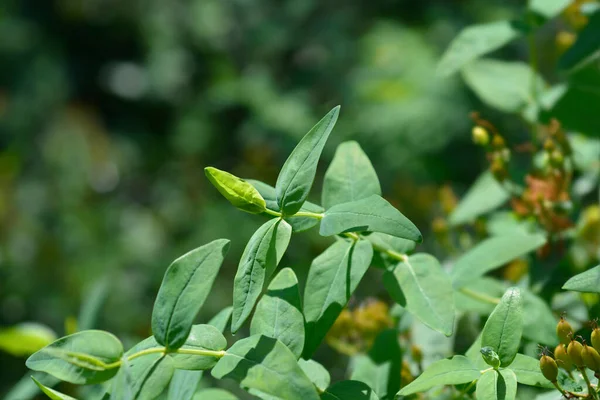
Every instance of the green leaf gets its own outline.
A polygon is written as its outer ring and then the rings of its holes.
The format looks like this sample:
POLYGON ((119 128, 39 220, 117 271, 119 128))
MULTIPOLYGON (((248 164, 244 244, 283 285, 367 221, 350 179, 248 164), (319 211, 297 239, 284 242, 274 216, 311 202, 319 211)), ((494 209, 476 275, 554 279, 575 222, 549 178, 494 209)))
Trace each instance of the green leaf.
MULTIPOLYGON (((193 326, 186 341, 181 347, 181 349, 205 350, 218 351, 224 350, 227 346, 227 342, 220 330, 211 325, 198 324, 193 326)), ((174 362, 174 367, 178 369, 193 370, 204 370, 212 368, 218 360, 216 357, 185 354, 170 354, 174 362)))
POLYGON ((369 159, 357 142, 353 141, 348 141, 340 144, 337 148, 333 159, 324 177, 322 196, 322 204, 327 209, 335 205, 339 204, 363 199, 372 195, 381 195, 381 187, 376 173, 369 159))
POLYGON ((30 356, 26 362, 27 367, 33 370, 45 372, 65 381, 77 384, 87 384, 103 382, 113 377, 117 373, 118 368, 107 368, 107 364, 119 361, 123 353, 123 347, 120 341, 113 335, 107 332, 96 330, 89 330, 76 333, 59 339, 30 356))
POLYGON ((159 396, 168 386, 175 370, 172 356, 154 353, 142 356, 129 361, 128 372, 132 380, 132 387, 133 399, 140 400, 152 400, 159 396))
POLYGON ((451 358, 438 361, 432 364, 415 380, 400 390, 397 394, 405 396, 415 393, 424 391, 435 386, 448 385, 453 385, 471 382, 480 378, 480 371, 468 358, 459 355, 451 358))
POLYGON ((571 4, 572 0, 530 0, 528 5, 528 9, 548 19, 554 18, 554 17, 559 15, 569 4, 571 4))
POLYGON ((304 312, 306 323, 306 341, 304 347, 304 358, 309 358, 320 344, 363 277, 369 266, 373 255, 371 243, 361 239, 357 243, 340 240, 333 244, 328 249, 313 260, 309 270, 304 294, 304 312))
POLYGON ((520 343, 523 329, 523 321, 522 298, 519 288, 510 288, 503 296, 501 300, 487 320, 482 332, 482 347, 489 346, 497 352, 500 358, 502 367, 506 367, 510 365, 516 356, 520 343))
POLYGON ((168 400, 191 400, 196 392, 198 385, 203 374, 203 371, 194 371, 177 369, 174 373, 169 385, 168 396, 168 400))
POLYGON ((48 327, 39 323, 25 322, 9 327, 0 329, 0 349, 10 354, 18 357, 30 355, 56 340, 56 335, 54 331, 48 327))
POLYGON ((515 373, 517 381, 522 384, 550 389, 554 388, 551 382, 546 379, 541 372, 539 360, 522 354, 517 354, 513 362, 510 366, 510 369, 515 373))
POLYGON ((76 399, 72 397, 45 386, 40 382, 37 380, 32 376, 31 378, 44 394, 46 394, 50 399, 55 400, 76 400, 76 399))
POLYGON ((245 387, 256 389, 264 393, 288 400, 317 400, 318 396, 315 387, 299 366, 293 353, 283 344, 277 340, 261 335, 255 335, 236 342, 219 361, 211 372, 216 379, 231 378, 245 387))
POLYGON ((367 240, 371 242, 374 246, 382 248, 390 249, 398 253, 405 254, 414 250, 416 246, 416 242, 406 239, 401 238, 378 232, 375 232, 365 237, 367 240))
POLYGON ((342 381, 335 384, 328 388, 325 392, 321 394, 321 400, 379 400, 379 399, 373 390, 369 386, 362 382, 351 380, 346 381, 342 381))
POLYGON ((208 323, 208 324, 213 326, 219 330, 222 334, 224 332, 229 321, 231 317, 233 308, 230 306, 225 308, 215 315, 208 323))
POLYGON ((229 247, 230 241, 225 239, 218 239, 187 253, 174 261, 168 268, 165 274, 155 302, 152 317, 152 330, 157 342, 170 349, 177 349, 185 342, 190 332, 194 320, 210 291, 229 247))
POLYGON ((597 52, 600 47, 600 12, 597 11, 591 15, 588 22, 581 32, 578 33, 576 42, 564 53, 558 63, 558 67, 562 69, 568 69, 572 68, 597 52))
POLYGON ((450 215, 448 220, 452 226, 456 226, 473 221, 478 217, 491 211, 499 207, 509 199, 509 193, 500 185, 488 170, 478 177, 478 178, 473 184, 450 215))
POLYGON ((301 368, 306 375, 311 381, 320 391, 324 391, 329 385, 331 380, 330 375, 326 368, 322 365, 316 361, 310 360, 301 359, 297 361, 301 368))
POLYGON ((467 84, 484 103, 499 110, 506 112, 517 112, 523 110, 527 104, 532 102, 531 93, 532 80, 535 76, 537 89, 541 91, 545 86, 544 80, 538 75, 533 73, 529 65, 523 62, 511 62, 489 59, 480 59, 470 63, 461 71, 467 84))
POLYGON ((320 234, 324 236, 329 236, 346 232, 365 232, 365 231, 386 233, 394 236, 411 240, 418 242, 422 242, 422 235, 415 225, 399 211, 379 195, 372 195, 367 198, 334 206, 326 211, 320 225, 320 234))
POLYGON ((216 388, 209 388, 200 390, 194 397, 193 400, 238 400, 238 397, 227 391, 222 389, 216 388))
POLYGON ((279 340, 284 344, 295 354, 296 358, 300 358, 305 341, 304 318, 301 309, 301 302, 297 278, 291 268, 283 268, 269 285, 267 293, 262 297, 258 304, 251 322, 250 331, 251 335, 261 334, 279 340))
POLYGON ((600 265, 597 266, 577 275, 576 275, 571 278, 563 285, 562 289, 581 292, 600 293, 600 265))
POLYGON ((95 328, 96 323, 100 310, 108 295, 109 285, 108 278, 103 278, 92 285, 90 289, 85 291, 82 305, 77 320, 78 330, 87 330, 95 328))
POLYGON ((491 237, 483 241, 461 256, 455 263, 451 273, 453 280, 453 286, 458 289, 479 278, 488 272, 499 267, 544 245, 547 242, 545 236, 539 235, 524 235, 519 233, 517 234, 491 237))
POLYGON ((205 173, 208 179, 227 200, 236 207, 244 211, 255 214, 264 212, 267 204, 257 189, 251 184, 227 172, 211 167, 205 167, 205 173))
POLYGON ((398 341, 399 334, 396 329, 388 329, 380 333, 376 338, 373 345, 368 354, 360 354, 354 357, 352 373, 350 379, 366 383, 377 395, 381 400, 393 400, 400 387, 400 381, 402 357, 402 353, 398 341))
POLYGON ((403 306, 427 326, 448 336, 452 335, 455 315, 454 296, 451 281, 437 259, 429 254, 420 253, 407 257, 405 261, 399 263, 391 270, 384 272, 384 285, 394 300, 399 304, 403 306))
MULTIPOLYGON (((260 193, 265 199, 267 206, 267 208, 273 211, 279 212, 279 206, 276 199, 276 191, 274 187, 260 181, 248 179, 247 182, 252 184, 260 193)), ((289 216, 284 219, 291 225, 294 232, 301 232, 311 228, 318 224, 319 220, 311 217, 295 216, 289 216)), ((320 206, 311 202, 305 201, 300 211, 302 212, 323 213, 324 209, 320 206)), ((263 213, 264 216, 273 217, 268 214, 263 213)))
POLYGON ((319 159, 325 144, 337 120, 340 107, 338 106, 333 109, 322 119, 305 135, 292 152, 284 164, 279 174, 276 184, 276 196, 279 207, 285 215, 292 215, 299 211, 307 198, 313 183, 319 159))
MULTIPOLYGON (((106 400, 106 395, 110 395, 109 400, 135 400, 133 397, 133 385, 132 383, 133 379, 130 372, 130 365, 131 365, 126 356, 121 357, 121 364, 118 374, 110 381, 110 385, 102 400, 106 400)), ((151 340, 154 340, 153 336, 151 340)))
POLYGON ((520 31, 514 27, 514 24, 509 21, 499 21, 490 23, 469 26, 463 29, 452 41, 439 62, 437 69, 438 73, 443 76, 448 76, 460 70, 463 66, 485 54, 493 51, 501 47, 520 36, 520 31))
POLYGON ((29 370, 18 382, 11 387, 9 391, 4 394, 4 400, 28 400, 34 398, 39 393, 39 389, 36 384, 32 381, 31 377, 34 377, 48 387, 52 387, 58 384, 60 380, 48 374, 34 371, 33 376, 29 370))
POLYGON ((516 398, 517 386, 517 381, 514 373, 509 369, 505 369, 501 370, 491 370, 483 374, 476 384, 476 396, 478 399, 495 400, 513 400, 516 398))
POLYGON ((236 333, 250 315, 268 279, 275 269, 287 247, 291 236, 291 226, 281 219, 271 219, 261 226, 253 235, 247 244, 239 263, 237 272, 234 279, 232 325, 232 333, 236 333))
POLYGON ((523 314, 524 321, 523 330, 523 336, 528 339, 534 342, 547 345, 554 347, 558 344, 558 339, 556 335, 556 318, 547 303, 542 299, 528 290, 523 290, 523 309, 528 311, 523 314))

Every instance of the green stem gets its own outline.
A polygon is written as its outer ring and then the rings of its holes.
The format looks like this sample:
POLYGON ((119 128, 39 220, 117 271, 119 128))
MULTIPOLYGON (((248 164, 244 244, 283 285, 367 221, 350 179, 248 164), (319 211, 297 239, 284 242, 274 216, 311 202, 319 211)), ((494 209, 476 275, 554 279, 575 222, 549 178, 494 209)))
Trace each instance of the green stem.
POLYGON ((265 213, 276 217, 282 217, 282 214, 279 212, 265 208, 265 213))
POLYGON ((564 397, 568 399, 569 397, 565 391, 561 388, 557 381, 553 382, 552 382, 555 387, 563 396, 564 397))
MULTIPOLYGON (((145 349, 138 352, 132 354, 127 357, 127 361, 130 361, 136 358, 150 354, 160 353, 165 354, 169 353, 184 354, 213 357, 217 358, 221 358, 227 353, 224 351, 214 351, 208 350, 190 349, 180 348, 171 352, 167 352, 166 347, 152 347, 154 348, 145 349)), ((105 369, 110 369, 119 367, 123 362, 120 360, 115 362, 107 364, 103 364, 105 369)))
POLYGON ((598 396, 589 379, 586 372, 584 367, 578 367, 578 369, 581 373, 586 384, 588 388, 588 394, 592 396, 593 399, 598 400, 598 396))
POLYGON ((322 213, 315 213, 307 211, 299 211, 291 216, 296 217, 306 217, 313 218, 319 220, 321 220, 324 216, 324 214, 322 213))
POLYGON ((501 303, 499 298, 489 296, 463 287, 459 289, 459 291, 468 296, 478 300, 492 304, 497 304, 501 303))

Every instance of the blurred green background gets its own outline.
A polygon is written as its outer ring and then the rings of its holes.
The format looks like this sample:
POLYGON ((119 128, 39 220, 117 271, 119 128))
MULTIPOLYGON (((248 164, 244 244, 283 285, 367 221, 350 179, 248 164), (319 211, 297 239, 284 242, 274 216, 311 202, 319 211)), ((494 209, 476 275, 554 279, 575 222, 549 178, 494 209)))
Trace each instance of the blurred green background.
MULTIPOLYGON (((359 141, 379 173, 385 196, 416 222, 427 238, 432 219, 436 216, 438 187, 449 182, 461 194, 486 166, 485 157, 470 140, 470 111, 477 110, 494 122, 508 138, 527 138, 526 127, 519 119, 484 106, 456 75, 445 80, 435 77, 435 67, 443 50, 460 29, 471 24, 518 17, 525 6, 523 1, 431 0, 427 1, 391 0, 171 0, 126 1, 106 0, 2 0, 0 14, 0 327, 34 320, 50 327, 59 335, 72 328, 84 298, 104 284, 107 296, 94 327, 113 332, 130 344, 150 334, 150 311, 164 271, 171 261, 188 250, 220 237, 231 238, 232 246, 215 287, 198 319, 203 322, 231 303, 232 281, 244 245, 263 219, 232 208, 205 179, 203 168, 209 165, 274 184, 281 165, 300 137, 334 105, 343 105, 339 121, 324 152, 311 200, 319 203, 321 178, 339 142, 351 139, 359 141)), ((311 260, 332 242, 312 230, 295 236, 281 265, 293 267, 303 279, 311 260)), ((0 395, 26 374, 24 359, 0 352, 0 395)), ((556 59, 554 40, 561 23, 553 23, 539 31, 540 59, 549 63, 556 59)), ((493 54, 498 58, 527 61, 527 42, 520 40, 493 54)), ((375 296, 384 292, 378 279, 364 279, 358 292, 375 296)), ((427 239, 420 249, 435 250, 427 239)))

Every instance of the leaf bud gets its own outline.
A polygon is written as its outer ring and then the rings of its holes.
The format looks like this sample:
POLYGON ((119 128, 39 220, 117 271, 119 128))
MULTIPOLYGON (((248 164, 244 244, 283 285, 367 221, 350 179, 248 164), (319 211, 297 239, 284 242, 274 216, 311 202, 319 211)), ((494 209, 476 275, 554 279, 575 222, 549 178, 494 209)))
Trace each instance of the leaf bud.
POLYGON ((573 365, 572 361, 567 353, 565 346, 563 344, 559 344, 555 349, 554 354, 554 356, 559 366, 560 367, 567 371, 571 371, 573 369, 573 365))
POLYGON ((542 373, 546 379, 553 383, 557 381, 558 372, 558 368, 556 363, 554 359, 547 355, 543 355, 540 360, 540 368, 542 373))
POLYGON ((567 352, 570 358, 574 365, 580 368, 584 366, 584 361, 583 363, 582 355, 583 345, 579 342, 573 339, 569 344, 567 348, 567 352))
POLYGON ((501 149, 505 147, 505 142, 503 138, 499 135, 495 134, 492 140, 492 146, 496 149, 501 149))
POLYGON ((489 144, 489 135, 488 131, 484 128, 480 126, 475 126, 472 130, 472 139, 474 143, 483 146, 485 146, 489 144))
POLYGON ((582 359, 586 367, 596 372, 600 372, 600 355, 594 347, 584 344, 581 353, 582 359))
POLYGON ((495 369, 499 368, 501 361, 498 354, 494 351, 492 347, 488 346, 481 348, 480 352, 481 352, 483 358, 486 363, 495 369))
POLYGON ((573 333, 573 330, 570 324, 566 320, 562 315, 557 325, 556 330, 557 336, 561 344, 568 345, 570 344, 573 333))

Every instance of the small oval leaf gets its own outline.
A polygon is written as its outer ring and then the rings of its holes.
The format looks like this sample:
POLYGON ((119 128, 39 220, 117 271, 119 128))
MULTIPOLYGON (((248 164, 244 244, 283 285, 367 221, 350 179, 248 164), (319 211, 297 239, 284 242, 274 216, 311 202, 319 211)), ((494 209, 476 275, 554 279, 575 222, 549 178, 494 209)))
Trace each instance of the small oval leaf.
POLYGON ((238 177, 227 172, 211 167, 205 167, 205 173, 208 179, 227 200, 233 205, 241 210, 255 214, 264 212, 266 208, 266 204, 265 200, 254 186, 238 177))

